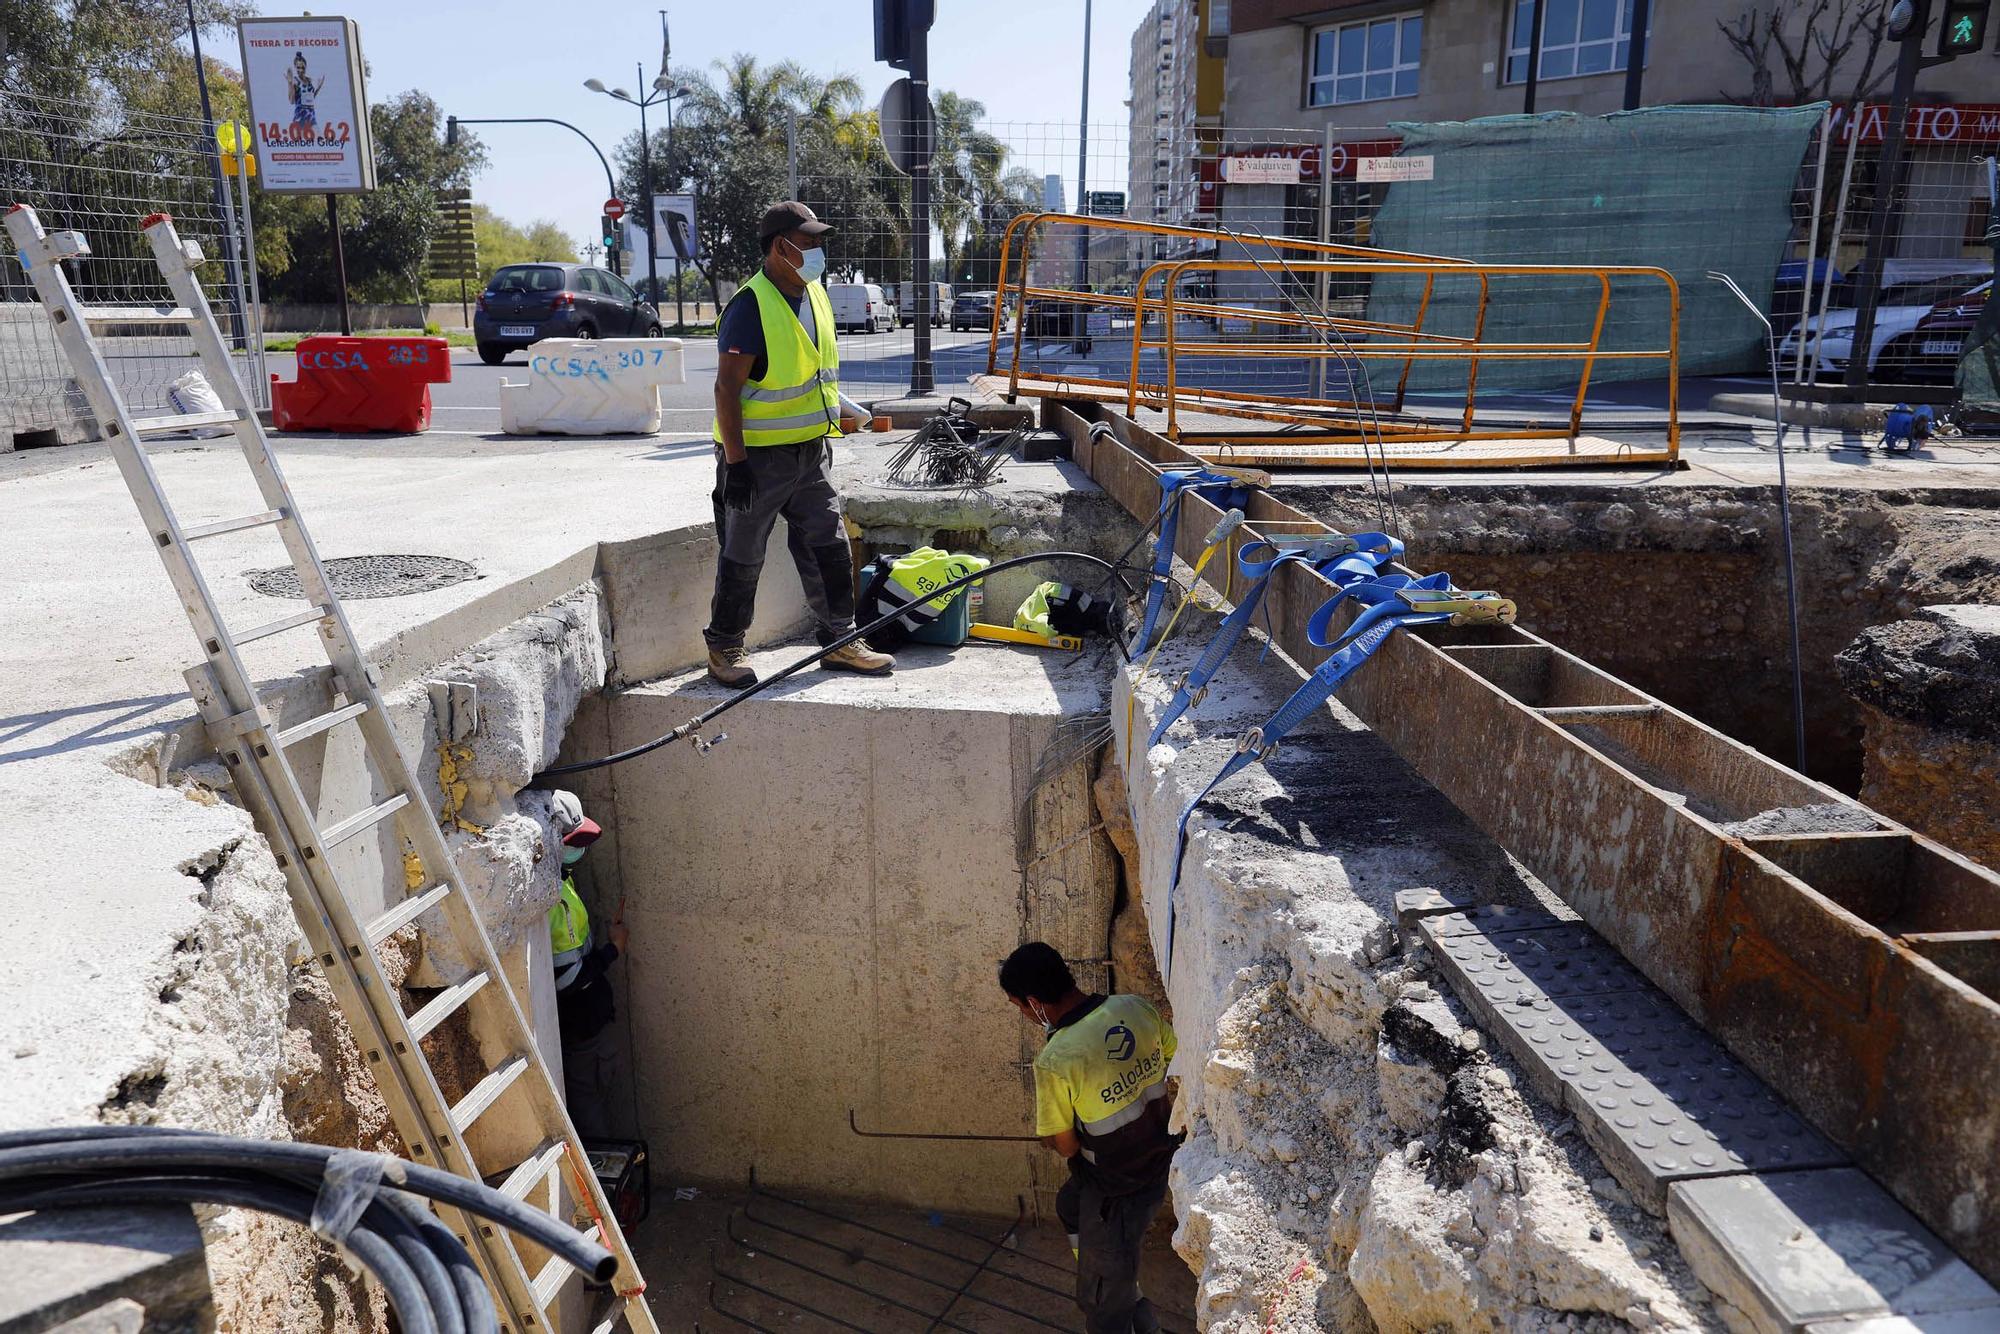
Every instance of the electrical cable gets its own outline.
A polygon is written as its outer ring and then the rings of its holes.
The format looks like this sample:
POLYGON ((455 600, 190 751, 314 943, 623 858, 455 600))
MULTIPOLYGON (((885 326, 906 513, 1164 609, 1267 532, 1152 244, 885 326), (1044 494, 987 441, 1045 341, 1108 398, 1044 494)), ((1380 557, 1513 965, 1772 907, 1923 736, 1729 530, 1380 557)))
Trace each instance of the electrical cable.
MULTIPOLYGON (((811 666, 822 658, 898 620, 908 609, 900 606, 875 621, 851 631, 739 691, 667 733, 643 744, 599 758, 551 767, 535 775, 529 786, 541 787, 554 778, 602 768, 642 756, 677 741, 694 737, 700 728, 759 693, 811 666)), ((1051 551, 1004 559, 947 582, 931 592, 926 601, 936 601, 996 573, 1028 564, 1062 560, 1075 560, 1102 567, 1115 577, 1121 566, 1091 553, 1072 551, 1051 551)), ((1131 657, 1121 641, 1118 647, 1128 662, 1131 657)))

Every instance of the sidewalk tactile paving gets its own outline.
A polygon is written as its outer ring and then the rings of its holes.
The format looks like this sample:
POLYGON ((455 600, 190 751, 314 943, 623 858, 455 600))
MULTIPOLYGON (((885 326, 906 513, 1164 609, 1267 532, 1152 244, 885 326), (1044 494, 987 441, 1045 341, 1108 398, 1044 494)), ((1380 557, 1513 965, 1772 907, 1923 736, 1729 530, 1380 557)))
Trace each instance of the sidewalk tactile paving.
POLYGON ((1566 925, 1562 921, 1544 910, 1502 904, 1481 906, 1459 911, 1437 913, 1429 918, 1428 933, 1440 936, 1456 936, 1484 934, 1500 928, 1541 929, 1566 925))
POLYGON ((1422 919, 1419 928, 1455 988, 1519 1065, 1528 1084, 1545 1099, 1568 1107, 1612 1174, 1649 1210, 1665 1213, 1667 1185, 1676 1180, 1766 1169, 1841 1165, 1848 1159, 1804 1122, 1589 928, 1575 924, 1499 928, 1481 934, 1476 913, 1422 919), (1434 927, 1474 925, 1454 935, 1434 927))

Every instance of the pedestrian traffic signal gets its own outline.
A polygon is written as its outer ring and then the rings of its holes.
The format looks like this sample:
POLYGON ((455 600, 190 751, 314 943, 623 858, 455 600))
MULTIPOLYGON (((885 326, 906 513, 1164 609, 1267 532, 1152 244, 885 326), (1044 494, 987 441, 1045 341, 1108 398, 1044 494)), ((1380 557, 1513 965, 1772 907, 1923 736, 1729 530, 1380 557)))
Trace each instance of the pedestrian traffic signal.
POLYGON ((1938 35, 1937 56, 1945 59, 1982 52, 1986 45, 1988 18, 1992 0, 1945 0, 1938 35))
POLYGON ((601 217, 601 228, 602 244, 607 252, 616 251, 618 244, 619 222, 607 214, 601 217))
POLYGON ((915 37, 927 33, 933 24, 935 13, 935 0, 874 0, 875 59, 897 68, 908 69, 915 37))

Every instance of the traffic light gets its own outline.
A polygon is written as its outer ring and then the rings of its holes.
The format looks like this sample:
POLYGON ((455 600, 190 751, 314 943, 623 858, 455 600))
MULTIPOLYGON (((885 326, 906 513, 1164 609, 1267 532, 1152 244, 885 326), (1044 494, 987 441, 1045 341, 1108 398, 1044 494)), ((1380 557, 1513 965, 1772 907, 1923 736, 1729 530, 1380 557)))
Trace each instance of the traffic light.
POLYGON ((617 220, 607 214, 601 216, 601 232, 603 248, 608 252, 615 251, 618 247, 618 242, 620 226, 617 220))
POLYGON ((1938 33, 1937 56, 1943 59, 1980 53, 1986 45, 1991 0, 1945 0, 1938 33))
POLYGON ((875 59, 897 68, 908 69, 914 37, 929 31, 935 17, 935 0, 874 0, 875 59))

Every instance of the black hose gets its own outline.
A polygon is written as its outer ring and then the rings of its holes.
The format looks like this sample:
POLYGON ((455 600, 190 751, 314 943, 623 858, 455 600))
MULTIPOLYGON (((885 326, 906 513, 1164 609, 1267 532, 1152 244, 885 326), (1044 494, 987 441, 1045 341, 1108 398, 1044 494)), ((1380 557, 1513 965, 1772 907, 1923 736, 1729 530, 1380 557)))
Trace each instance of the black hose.
MULTIPOLYGON (((811 666, 821 658, 860 639, 902 617, 909 609, 905 605, 865 626, 857 628, 727 698, 672 731, 643 744, 596 759, 555 766, 536 774, 528 786, 541 787, 554 778, 601 768, 633 759, 685 738, 744 701, 811 666)), ((1059 560, 1076 560, 1100 566, 1115 577, 1121 565, 1092 554, 1073 551, 1049 551, 1004 559, 951 581, 930 592, 922 601, 931 601, 1004 570, 1029 564, 1059 560)), ((1129 662, 1129 653, 1121 642, 1119 648, 1129 662)))
MULTIPOLYGON (((269 1173, 316 1186, 335 1148, 290 1142, 253 1140, 148 1127, 82 1127, 0 1133, 0 1185, 42 1175, 110 1174, 157 1175, 164 1171, 189 1172, 269 1173)), ((401 1178, 394 1186, 488 1220, 521 1235, 562 1258, 595 1284, 608 1282, 618 1267, 613 1254, 550 1216, 483 1185, 442 1170, 395 1159, 401 1178)))

